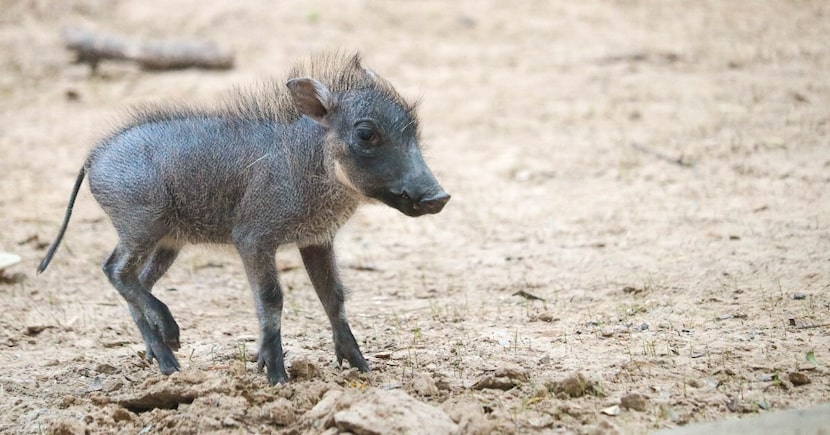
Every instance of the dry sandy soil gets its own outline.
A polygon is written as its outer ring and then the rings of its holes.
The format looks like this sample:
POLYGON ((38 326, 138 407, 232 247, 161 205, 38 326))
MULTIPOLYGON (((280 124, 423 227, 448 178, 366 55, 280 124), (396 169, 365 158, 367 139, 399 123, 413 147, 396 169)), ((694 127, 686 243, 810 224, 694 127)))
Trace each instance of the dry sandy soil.
POLYGON ((415 431, 631 433, 821 404, 830 400, 830 11, 827 1, 469 1, 176 2, 0 0, 0 250, 19 254, 24 261, 6 270, 0 288, 0 432, 90 432, 366 433, 405 430, 415 417, 415 431), (344 279, 353 291, 347 307, 355 334, 374 371, 365 375, 336 365, 328 322, 294 251, 277 254, 286 295, 283 334, 293 383, 272 387, 256 369, 257 325, 252 300, 238 257, 228 249, 190 248, 156 287, 182 328, 181 372, 166 378, 142 361, 143 345, 124 303, 99 269, 115 242, 114 230, 84 185, 66 238, 47 273, 37 276, 34 269, 57 231, 77 171, 94 141, 119 123, 129 105, 151 101, 212 101, 236 85, 283 73, 294 60, 321 49, 360 49, 367 64, 392 81, 405 96, 422 99, 420 113, 429 163, 453 199, 442 214, 413 220, 377 204, 362 208, 337 238, 344 279), (76 26, 146 38, 210 39, 236 52, 236 68, 227 72, 188 70, 153 74, 128 64, 104 63, 96 76, 62 47, 60 28, 76 26))

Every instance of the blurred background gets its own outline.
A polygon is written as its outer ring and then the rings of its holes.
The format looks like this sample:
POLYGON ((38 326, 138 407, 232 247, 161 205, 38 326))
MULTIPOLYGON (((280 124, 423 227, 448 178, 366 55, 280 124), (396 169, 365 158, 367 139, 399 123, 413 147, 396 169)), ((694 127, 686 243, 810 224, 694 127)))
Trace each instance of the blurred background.
MULTIPOLYGON (((826 369, 810 372, 815 382, 795 392, 753 384, 760 374, 798 370, 808 349, 830 361, 828 330, 798 327, 830 323, 830 188, 830 81, 830 9, 825 1, 406 1, 46 1, 0 1, 0 6, 0 249, 21 256, 0 286, 6 347, 0 361, 29 388, 7 384, 16 407, 10 424, 26 426, 61 415, 55 402, 79 383, 49 392, 27 383, 33 366, 43 385, 58 381, 45 364, 58 360, 64 373, 93 363, 75 359, 80 353, 116 366, 131 359, 141 343, 124 306, 98 269, 115 242, 115 232, 84 186, 63 245, 48 273, 37 277, 33 271, 60 224, 75 175, 96 140, 118 126, 130 106, 142 103, 213 104, 234 88, 271 77, 281 78, 295 60, 325 49, 357 50, 371 67, 419 105, 427 161, 453 198, 442 214, 413 220, 378 205, 362 208, 337 239, 345 281, 354 289, 348 308, 361 346, 381 375, 366 382, 376 385, 396 376, 403 385, 419 373, 447 383, 428 403, 468 402, 487 407, 481 426, 517 431, 595 425, 608 417, 596 411, 628 392, 649 387, 650 409, 613 423, 637 430, 718 418, 744 408, 723 405, 740 391, 746 410, 795 407, 828 400, 826 369), (72 27, 145 41, 207 40, 235 54, 232 70, 145 71, 134 62, 102 61, 94 73, 65 48, 64 31, 72 27), (582 369, 603 383, 607 396, 566 403, 534 389, 548 378, 582 369), (507 363, 529 370, 529 379, 511 392, 470 389, 481 376, 507 363), (27 417, 28 406, 50 409, 45 417, 27 417), (714 380, 687 389, 687 378, 714 380), (49 327, 36 337, 25 332, 31 327, 49 327)), ((240 342, 255 349, 256 323, 244 275, 234 253, 194 248, 185 252, 159 286, 183 330, 183 350, 201 370, 217 359, 232 360, 240 342)), ((343 381, 333 367, 328 326, 294 252, 278 255, 288 299, 284 321, 289 364, 295 354, 309 356, 324 369, 326 383, 343 381)))

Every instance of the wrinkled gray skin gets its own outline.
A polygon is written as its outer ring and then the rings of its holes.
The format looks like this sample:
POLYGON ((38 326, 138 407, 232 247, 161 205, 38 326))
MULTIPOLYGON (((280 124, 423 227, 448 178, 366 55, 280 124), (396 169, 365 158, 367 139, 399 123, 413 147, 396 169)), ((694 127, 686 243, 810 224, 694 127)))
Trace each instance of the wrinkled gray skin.
POLYGON ((283 298, 274 256, 280 245, 297 244, 312 284, 332 325, 336 357, 365 372, 370 370, 351 331, 344 309, 344 293, 331 244, 335 233, 365 199, 377 199, 412 217, 440 211, 449 199, 425 164, 418 146, 416 121, 406 108, 370 89, 335 93, 313 78, 295 78, 286 83, 292 100, 303 116, 291 123, 231 116, 194 116, 140 123, 111 136, 94 149, 77 178, 63 225, 38 270, 45 270, 66 229, 73 203, 84 175, 88 174, 91 191, 116 228, 120 241, 103 266, 104 273, 126 301, 146 345, 148 360, 156 359, 163 374, 171 374, 180 368, 173 351, 179 348, 179 328, 167 306, 151 293, 154 284, 169 269, 183 245, 190 243, 233 244, 240 255, 254 295, 261 336, 257 366, 267 368, 270 384, 287 381, 280 333, 283 298))

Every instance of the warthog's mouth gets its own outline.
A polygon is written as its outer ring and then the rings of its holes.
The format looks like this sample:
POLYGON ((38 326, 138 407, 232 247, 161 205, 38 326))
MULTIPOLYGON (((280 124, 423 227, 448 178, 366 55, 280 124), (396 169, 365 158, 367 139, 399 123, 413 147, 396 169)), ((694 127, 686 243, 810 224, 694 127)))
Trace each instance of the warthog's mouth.
POLYGON ((442 210, 451 197, 438 186, 415 198, 408 192, 404 190, 399 193, 392 191, 386 191, 374 197, 387 205, 398 210, 404 214, 411 217, 416 217, 428 214, 437 214, 442 210))

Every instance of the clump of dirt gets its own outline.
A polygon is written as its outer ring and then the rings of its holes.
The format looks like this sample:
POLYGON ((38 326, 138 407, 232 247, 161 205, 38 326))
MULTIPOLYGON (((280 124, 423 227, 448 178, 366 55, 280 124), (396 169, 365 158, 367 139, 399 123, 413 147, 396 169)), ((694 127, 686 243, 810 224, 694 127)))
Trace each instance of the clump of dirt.
POLYGON ((287 372, 292 380, 308 380, 316 377, 320 375, 320 371, 313 362, 306 358, 298 358, 293 361, 287 372))
POLYGON ((406 385, 407 390, 419 396, 437 396, 440 392, 440 391, 435 381, 431 375, 427 373, 420 373, 412 378, 406 385))
POLYGON ((477 390, 488 389, 509 390, 529 380, 527 370, 517 367, 511 367, 509 368, 502 368, 496 369, 494 373, 485 375, 470 387, 477 390))
POLYGON ((332 414, 326 420, 331 422, 339 431, 370 435, 378 435, 392 433, 413 434, 420 433, 443 434, 457 433, 458 427, 445 412, 438 408, 417 400, 400 390, 384 390, 371 388, 364 391, 350 391, 341 395, 332 407, 332 414))
POLYGON ((547 385, 548 390, 553 393, 556 397, 563 399, 574 398, 578 398, 588 394, 595 396, 599 396, 603 394, 600 386, 598 382, 589 380, 581 372, 577 372, 561 380, 549 382, 547 385))
POLYGON ((620 406, 624 409, 628 409, 637 411, 642 412, 646 411, 648 404, 648 398, 645 396, 637 393, 633 393, 625 396, 620 400, 620 406))

